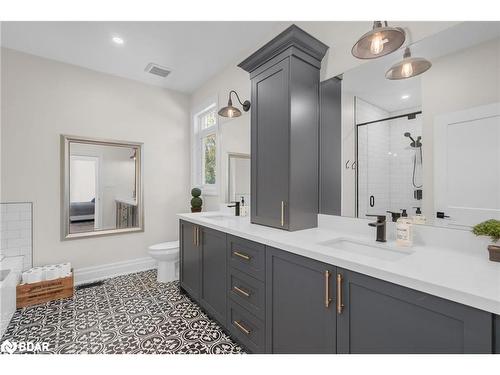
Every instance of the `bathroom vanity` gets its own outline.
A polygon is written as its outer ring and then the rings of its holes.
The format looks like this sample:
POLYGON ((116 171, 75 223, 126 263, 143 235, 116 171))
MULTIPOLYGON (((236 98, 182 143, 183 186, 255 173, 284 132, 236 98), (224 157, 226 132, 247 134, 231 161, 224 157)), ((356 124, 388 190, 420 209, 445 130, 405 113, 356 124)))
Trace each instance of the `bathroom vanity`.
MULTIPOLYGON (((443 247, 435 233, 425 233, 438 228, 421 227, 421 234, 430 244, 398 249, 389 240, 388 245, 376 245, 364 220, 319 215, 320 227, 296 232, 286 232, 253 224, 249 220, 215 212, 199 214, 180 214, 180 284, 182 289, 224 327, 248 350, 255 353, 491 353, 499 350, 500 283, 490 283, 500 279, 500 264, 489 262, 484 254, 443 247), (468 276, 468 270, 474 270, 474 277, 468 276)), ((457 241, 467 244, 469 233, 455 230, 457 241)))

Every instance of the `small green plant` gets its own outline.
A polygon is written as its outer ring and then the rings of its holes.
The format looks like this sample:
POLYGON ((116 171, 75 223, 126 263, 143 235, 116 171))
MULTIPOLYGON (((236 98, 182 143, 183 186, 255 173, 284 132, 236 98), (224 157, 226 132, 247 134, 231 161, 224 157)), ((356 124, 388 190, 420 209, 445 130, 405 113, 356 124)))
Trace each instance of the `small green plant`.
POLYGON ((489 236, 494 243, 498 242, 500 239, 500 220, 491 219, 478 224, 473 227, 472 232, 477 236, 489 236))
POLYGON ((191 200, 191 204, 192 210, 193 212, 200 211, 201 211, 202 204, 203 202, 201 196, 200 198, 201 192, 202 191, 198 188, 194 188, 191 190, 191 194, 193 197, 191 200))

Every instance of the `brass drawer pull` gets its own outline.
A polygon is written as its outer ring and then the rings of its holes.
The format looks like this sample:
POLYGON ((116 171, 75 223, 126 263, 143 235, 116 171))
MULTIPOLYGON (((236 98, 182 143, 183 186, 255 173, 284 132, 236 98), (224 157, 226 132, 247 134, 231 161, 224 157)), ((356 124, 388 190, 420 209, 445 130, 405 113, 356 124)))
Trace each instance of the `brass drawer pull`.
POLYGON ((332 300, 330 297, 329 282, 331 273, 329 272, 331 271, 326 270, 324 274, 325 284, 325 301, 324 299, 325 308, 329 308, 329 306, 332 300))
POLYGON ((247 335, 248 335, 252 332, 250 330, 243 326, 240 322, 235 320, 234 322, 233 320, 233 324, 237 327, 243 332, 247 335))
POLYGON ((233 286, 233 290, 237 292, 246 297, 250 297, 250 293, 236 286, 233 286))
POLYGON ((244 259, 248 261, 249 260, 252 258, 250 256, 243 253, 241 253, 237 251, 233 251, 233 253, 234 255, 244 259))
POLYGON ((342 288, 343 278, 341 274, 337 274, 337 306, 336 306, 338 315, 339 314, 343 314, 342 313, 344 306, 342 299, 342 288))

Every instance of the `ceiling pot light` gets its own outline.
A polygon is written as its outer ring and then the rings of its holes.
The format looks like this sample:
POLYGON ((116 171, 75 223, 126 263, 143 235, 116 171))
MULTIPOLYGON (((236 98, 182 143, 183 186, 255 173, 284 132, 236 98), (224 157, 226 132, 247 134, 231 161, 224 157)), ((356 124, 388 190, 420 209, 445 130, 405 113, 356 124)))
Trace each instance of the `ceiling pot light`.
POLYGON ((401 98, 403 100, 405 100, 409 98, 411 96, 406 94, 404 95, 402 95, 401 98))
POLYGON ((406 38, 404 29, 397 27, 389 27, 386 20, 383 25, 381 21, 374 21, 372 30, 364 34, 351 49, 352 55, 360 59, 373 59, 392 53, 401 47, 405 41, 406 38))
POLYGON ((428 70, 432 66, 431 62, 424 58, 411 57, 411 53, 408 47, 405 50, 403 57, 403 60, 395 64, 387 71, 385 75, 387 79, 395 80, 411 78, 421 74, 428 70))
POLYGON ((221 108, 218 112, 219 115, 223 117, 233 118, 234 117, 238 117, 242 114, 240 110, 232 105, 231 93, 235 94, 238 101, 242 106, 243 110, 246 112, 250 109, 251 103, 247 100, 242 103, 236 91, 232 90, 229 92, 229 96, 228 105, 225 107, 221 108))
POLYGON ((123 45, 124 43, 124 39, 118 36, 114 36, 113 38, 112 36, 112 40, 115 44, 119 45, 123 45))

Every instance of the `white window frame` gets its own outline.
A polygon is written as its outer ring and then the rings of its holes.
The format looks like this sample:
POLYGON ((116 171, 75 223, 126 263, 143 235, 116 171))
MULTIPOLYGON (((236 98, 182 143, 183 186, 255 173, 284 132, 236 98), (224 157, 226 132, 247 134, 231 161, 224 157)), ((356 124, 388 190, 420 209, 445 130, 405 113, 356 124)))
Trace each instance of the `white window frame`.
POLYGON ((220 170, 220 139, 219 124, 217 112, 218 105, 216 100, 210 100, 204 105, 199 107, 199 109, 195 111, 192 117, 192 185, 198 187, 202 190, 202 195, 218 196, 221 179, 220 170), (216 179, 215 184, 204 184, 202 172, 203 162, 203 157, 202 142, 203 138, 214 133, 216 140, 216 164, 215 171, 216 179), (208 111, 216 111, 216 124, 209 128, 201 130, 200 117, 208 111))

